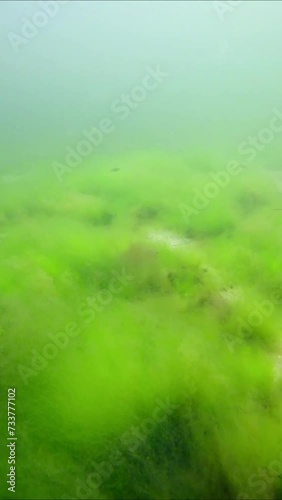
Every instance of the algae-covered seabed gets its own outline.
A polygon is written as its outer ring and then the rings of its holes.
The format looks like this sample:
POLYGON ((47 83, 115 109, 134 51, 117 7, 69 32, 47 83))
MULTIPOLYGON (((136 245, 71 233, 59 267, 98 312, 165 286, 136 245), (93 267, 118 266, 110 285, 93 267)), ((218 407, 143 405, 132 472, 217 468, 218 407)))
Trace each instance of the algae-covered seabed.
POLYGON ((0 97, 1 101, 0 128, 0 499, 205 500, 282 500, 282 255, 281 90, 282 2, 85 1, 49 2, 0 2, 0 97), (16 446, 7 447, 8 437, 7 388, 16 388, 16 446), (112 121, 100 142, 92 138, 93 148, 86 140, 105 118, 112 121), (16 452, 16 492, 8 491, 7 475, 16 452), (83 151, 84 159, 73 168, 77 155, 68 163, 70 149, 83 151))
MULTIPOLYGON (((92 160, 64 176, 62 184, 50 175, 35 174, 19 180, 2 178, 1 213, 1 394, 5 395, 8 387, 16 387, 17 489, 14 498, 29 499, 89 498, 118 499, 281 498, 282 409, 279 364, 281 336, 282 269, 281 196, 268 172, 254 164, 235 177, 210 200, 207 206, 192 215, 188 213, 196 190, 202 191, 217 168, 215 161, 182 155, 153 152, 139 152, 125 156, 101 159, 92 169, 92 160)), ((6 441, 6 405, 1 403, 1 440, 6 441)), ((1 498, 8 496, 4 478, 1 482, 1 498)), ((2 479, 7 472, 7 464, 1 455, 2 479)))

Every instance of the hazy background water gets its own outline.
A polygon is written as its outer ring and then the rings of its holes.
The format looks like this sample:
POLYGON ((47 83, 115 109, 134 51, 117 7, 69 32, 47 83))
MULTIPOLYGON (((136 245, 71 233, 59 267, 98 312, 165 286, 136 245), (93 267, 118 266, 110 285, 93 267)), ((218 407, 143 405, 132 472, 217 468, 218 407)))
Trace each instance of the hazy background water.
MULTIPOLYGON (((194 149, 203 152, 212 150, 221 152, 227 158, 247 136, 259 130, 269 122, 274 107, 282 110, 281 82, 282 72, 281 58, 282 36, 282 3, 275 1, 245 1, 224 12, 221 20, 215 2, 186 1, 111 1, 72 1, 60 6, 56 15, 15 53, 7 35, 12 32, 20 36, 25 18, 29 19, 43 7, 36 1, 2 1, 0 5, 1 63, 0 97, 1 101, 0 130, 2 144, 1 167, 19 170, 33 166, 48 167, 55 160, 63 161, 66 145, 75 146, 81 137, 82 129, 97 126, 102 117, 113 117, 111 106, 114 101, 140 83, 146 72, 146 66, 158 66, 170 75, 123 121, 115 117, 115 130, 94 151, 92 155, 113 154, 150 148, 185 152, 194 149)), ((279 135, 264 154, 279 159, 281 139, 279 135)))

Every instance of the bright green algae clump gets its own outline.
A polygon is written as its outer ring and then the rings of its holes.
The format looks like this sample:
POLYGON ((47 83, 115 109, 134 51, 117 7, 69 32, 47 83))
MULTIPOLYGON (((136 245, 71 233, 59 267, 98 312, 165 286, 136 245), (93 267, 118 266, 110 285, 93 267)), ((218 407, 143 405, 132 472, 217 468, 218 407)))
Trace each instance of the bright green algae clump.
MULTIPOLYGON (((282 491, 280 475, 282 471, 281 383, 279 372, 282 290, 282 243, 280 197, 266 172, 252 168, 236 176, 201 209, 189 215, 196 193, 202 193, 216 167, 204 159, 187 159, 150 153, 104 161, 98 166, 82 167, 65 176, 62 183, 43 175, 4 185, 0 203, 1 241, 1 402, 5 401, 8 387, 17 387, 17 490, 13 497, 20 499, 90 498, 113 499, 189 499, 280 498, 282 491)), ((1 404, 1 435, 6 439, 6 404, 1 404)), ((1 455, 1 477, 7 477, 7 460, 4 451, 1 455)), ((7 486, 3 479, 0 496, 6 498, 7 486)))

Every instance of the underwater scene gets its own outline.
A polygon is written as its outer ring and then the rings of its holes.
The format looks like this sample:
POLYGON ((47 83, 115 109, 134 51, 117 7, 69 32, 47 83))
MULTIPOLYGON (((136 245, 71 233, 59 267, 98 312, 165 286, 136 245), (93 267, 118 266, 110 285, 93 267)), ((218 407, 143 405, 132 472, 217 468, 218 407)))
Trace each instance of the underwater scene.
POLYGON ((179 500, 282 500, 282 64, 281 1, 1 1, 0 5, 1 67, 0 268, 0 499, 179 500))

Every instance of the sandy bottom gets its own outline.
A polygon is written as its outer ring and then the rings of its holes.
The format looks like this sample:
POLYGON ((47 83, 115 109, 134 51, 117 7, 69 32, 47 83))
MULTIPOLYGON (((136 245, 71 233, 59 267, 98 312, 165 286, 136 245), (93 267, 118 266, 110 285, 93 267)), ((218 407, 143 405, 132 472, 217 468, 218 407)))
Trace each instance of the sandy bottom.
POLYGON ((171 232, 163 230, 153 230, 148 233, 147 239, 152 241, 159 242, 164 244, 168 247, 171 248, 175 248, 190 244, 195 243, 193 239, 184 238, 171 232))

